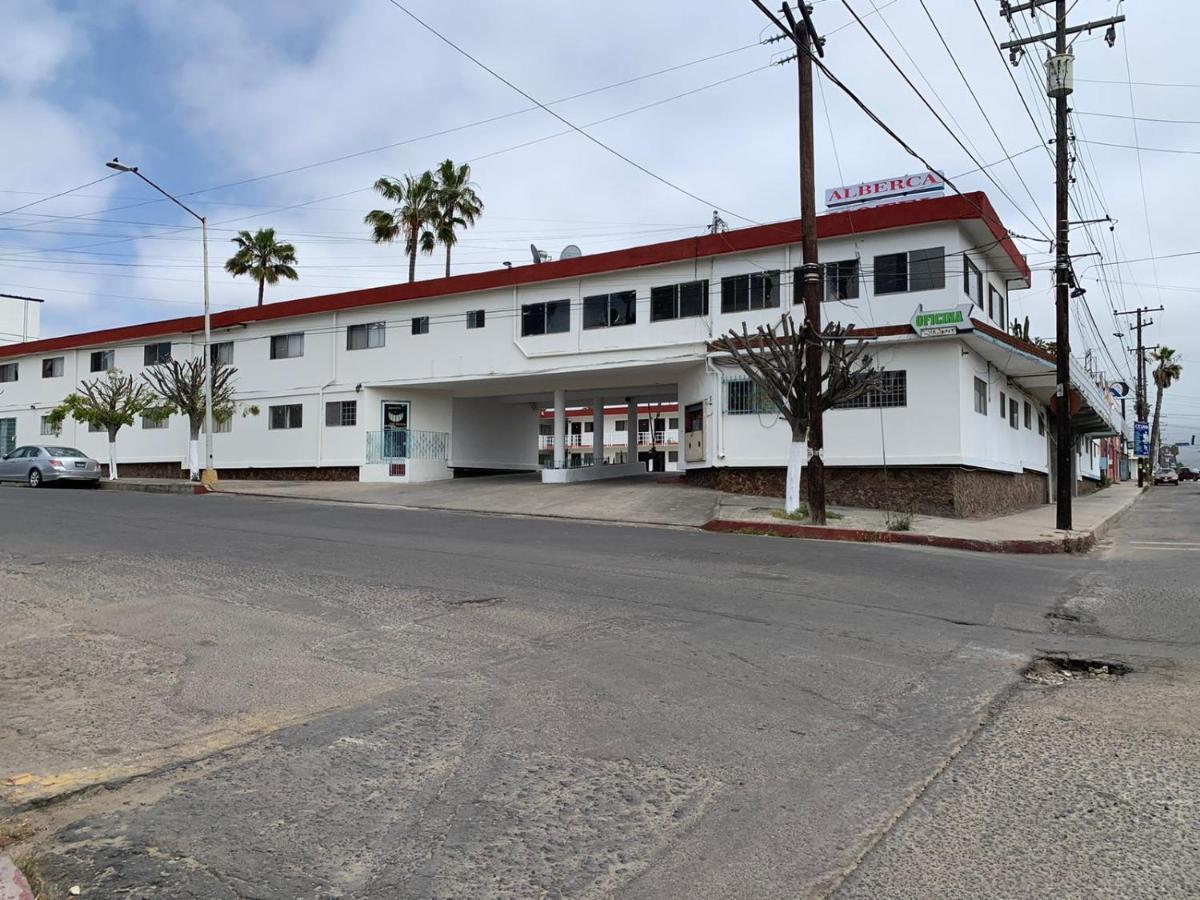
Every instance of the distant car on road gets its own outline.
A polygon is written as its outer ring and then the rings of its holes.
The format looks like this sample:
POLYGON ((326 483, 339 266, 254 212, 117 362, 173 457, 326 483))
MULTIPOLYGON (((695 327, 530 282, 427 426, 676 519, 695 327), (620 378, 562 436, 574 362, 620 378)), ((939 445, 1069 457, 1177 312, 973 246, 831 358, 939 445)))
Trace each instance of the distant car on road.
POLYGON ((1156 469, 1153 474, 1153 483, 1157 485, 1162 484, 1178 485, 1179 481, 1179 477, 1174 469, 1156 469))
POLYGON ((101 476, 100 463, 75 448, 58 445, 29 445, 18 447, 0 459, 0 481, 26 482, 30 487, 40 487, 46 483, 60 481, 73 481, 97 484, 101 476))
POLYGON ((1178 480, 1181 482, 1186 481, 1195 481, 1200 480, 1200 475, 1197 471, 1186 466, 1179 466, 1176 471, 1177 471, 1178 480))

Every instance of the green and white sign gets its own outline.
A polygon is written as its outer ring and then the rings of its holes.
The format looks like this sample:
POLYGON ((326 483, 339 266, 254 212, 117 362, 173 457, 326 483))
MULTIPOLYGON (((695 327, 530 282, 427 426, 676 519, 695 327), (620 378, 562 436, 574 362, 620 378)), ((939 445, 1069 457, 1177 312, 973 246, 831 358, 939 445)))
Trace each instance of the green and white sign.
POLYGON ((973 307, 970 303, 960 305, 955 308, 925 311, 920 304, 909 322, 917 334, 923 337, 945 336, 972 331, 974 327, 970 317, 973 307))

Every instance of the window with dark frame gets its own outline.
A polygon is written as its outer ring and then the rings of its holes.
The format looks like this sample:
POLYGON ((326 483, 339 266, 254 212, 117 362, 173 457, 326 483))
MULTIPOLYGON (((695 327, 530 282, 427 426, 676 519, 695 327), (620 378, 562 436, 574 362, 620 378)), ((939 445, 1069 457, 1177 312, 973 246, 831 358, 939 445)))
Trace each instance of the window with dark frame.
POLYGON ((346 335, 346 351, 353 351, 380 348, 384 347, 386 343, 386 322, 374 322, 348 325, 346 335))
POLYGON ((65 366, 65 357, 59 357, 47 358, 42 360, 42 378, 55 378, 64 376, 65 366))
POLYGON ((1001 391, 999 394, 999 413, 1002 419, 1007 417, 1007 400, 1005 392, 1001 391))
POLYGON ((466 327, 469 329, 480 329, 485 327, 486 318, 484 309, 469 310, 466 315, 466 327))
POLYGON ((723 277, 721 281, 721 313, 733 313, 779 307, 779 270, 770 270, 763 272, 723 277))
POLYGON ((274 430, 299 429, 303 423, 303 404, 283 404, 269 407, 269 429, 274 430))
POLYGON ((775 415, 779 412, 777 407, 757 384, 748 378, 733 378, 726 381, 725 412, 732 415, 766 414, 775 415))
POLYGON ((674 319, 704 316, 708 314, 709 308, 708 300, 709 286, 707 279, 651 288, 651 322, 674 319))
POLYGON ((521 314, 521 336, 534 336, 570 332, 570 299, 542 302, 522 305, 521 314))
POLYGON ((1032 429, 1032 407, 1029 401, 1024 401, 1023 406, 1023 417, 1025 429, 1030 430, 1032 429))
POLYGON ((141 427, 145 430, 159 430, 169 428, 169 420, 168 416, 163 416, 143 415, 141 418, 141 427))
POLYGON ((172 346, 170 342, 160 342, 156 343, 144 345, 144 365, 148 367, 159 365, 169 361, 172 357, 171 350, 172 346))
POLYGON ((15 362, 12 363, 0 364, 0 383, 8 383, 17 382, 19 377, 19 364, 15 362))
POLYGON ((216 343, 210 344, 210 358, 213 365, 232 365, 234 357, 234 341, 225 341, 216 343))
POLYGON ((605 294, 586 296, 583 300, 583 329, 589 329, 623 326, 636 323, 636 291, 632 290, 605 294))
POLYGON ((100 350, 91 352, 90 357, 90 369, 91 373, 104 372, 114 368, 114 350, 100 350))
POLYGON ((274 360, 304 357, 304 332, 296 332, 287 334, 271 336, 270 341, 270 359, 274 360))
POLYGON ((41 416, 41 435, 57 437, 61 436, 61 426, 57 427, 51 423, 49 414, 41 416))
POLYGON ((1018 419, 1019 415, 1019 404, 1015 398, 1009 398, 1009 425, 1014 430, 1019 428, 1019 423, 1018 419))
POLYGON ((878 295, 904 292, 908 290, 908 253, 895 253, 893 254, 879 255, 874 258, 874 292, 878 295))
MULTIPOLYGON (((826 263, 822 265, 822 301, 837 301, 855 299, 859 298, 859 261, 854 259, 826 263)), ((794 303, 801 303, 803 299, 803 276, 802 269, 797 268, 794 273, 794 303)))
POLYGON ((941 289, 945 287, 945 247, 935 247, 900 253, 881 255, 874 258, 874 282, 876 295, 941 289))
POLYGON ((1039 412, 1038 415, 1038 434, 1044 436, 1045 434, 1045 418, 1044 414, 1039 412))
POLYGON ((411 319, 411 333, 414 335, 423 335, 429 333, 430 321, 428 316, 418 316, 411 319))
POLYGON ((974 406, 975 412, 986 416, 988 412, 988 386, 985 381, 975 376, 974 381, 974 406))
POLYGON ((327 401, 325 408, 325 423, 327 427, 344 427, 357 426, 357 400, 342 400, 340 401, 327 401))
POLYGON ((964 279, 963 288, 965 293, 974 303, 982 309, 984 305, 983 284, 983 279, 981 271, 965 253, 963 254, 964 268, 963 275, 964 279))
POLYGON ((999 291, 993 286, 989 284, 988 289, 988 317, 994 321, 1002 321, 996 318, 997 312, 1003 315, 1003 298, 999 291))

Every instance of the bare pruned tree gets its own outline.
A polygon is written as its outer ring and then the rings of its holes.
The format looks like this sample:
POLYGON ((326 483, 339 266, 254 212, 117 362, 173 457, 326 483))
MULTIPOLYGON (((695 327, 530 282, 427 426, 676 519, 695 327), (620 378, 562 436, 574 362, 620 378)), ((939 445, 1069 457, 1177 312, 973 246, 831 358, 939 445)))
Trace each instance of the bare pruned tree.
MULTIPOLYGON (((173 359, 145 370, 144 378, 163 400, 163 414, 180 413, 189 419, 189 473, 192 480, 197 480, 200 474, 199 437, 206 416, 204 362, 202 355, 183 362, 173 359)), ((235 368, 218 362, 214 364, 212 376, 213 415, 215 422, 225 422, 234 415, 237 407, 233 398, 235 368)))
POLYGON ((789 314, 784 314, 776 325, 760 325, 752 334, 743 321, 741 332, 734 330, 712 342, 714 349, 728 353, 790 426, 791 433, 784 507, 790 515, 799 510, 799 488, 810 421, 810 411, 807 398, 808 383, 805 364, 805 349, 814 341, 822 346, 823 362, 820 404, 823 411, 858 398, 877 386, 881 374, 867 350, 867 341, 854 337, 854 328, 832 321, 818 335, 807 322, 798 327, 789 314))
POLYGON ((48 414, 48 423, 57 430, 67 416, 108 433, 109 442, 109 478, 114 481, 118 477, 115 447, 117 434, 122 427, 133 424, 137 416, 148 413, 155 416, 159 414, 160 399, 149 387, 137 383, 134 377, 113 369, 102 378, 81 382, 77 391, 70 394, 48 414))

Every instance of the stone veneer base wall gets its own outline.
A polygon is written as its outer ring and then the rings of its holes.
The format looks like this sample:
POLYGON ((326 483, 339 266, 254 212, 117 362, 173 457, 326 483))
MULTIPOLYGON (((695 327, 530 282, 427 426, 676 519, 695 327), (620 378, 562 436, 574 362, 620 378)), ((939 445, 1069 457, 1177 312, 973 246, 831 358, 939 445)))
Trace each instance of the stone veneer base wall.
MULTIPOLYGON (((323 467, 228 468, 218 467, 218 478, 228 480, 299 480, 322 481, 359 481, 359 466, 330 466, 323 467)), ((187 479, 188 471, 175 462, 123 463, 118 462, 118 472, 121 477, 169 479, 187 479)), ((102 463, 102 473, 105 478, 108 474, 108 464, 102 463)))
MULTIPOLYGON (((886 470, 874 467, 828 467, 826 471, 827 500, 830 504, 852 507, 886 509, 928 515, 962 518, 975 518, 1001 515, 1036 507, 1047 502, 1048 479, 1044 474, 1028 471, 1018 474, 952 467, 890 467, 886 470)), ((729 492, 762 496, 784 497, 786 469, 773 468, 714 468, 685 471, 686 482, 729 492)), ((802 476, 801 494, 802 498, 807 484, 802 476)))

